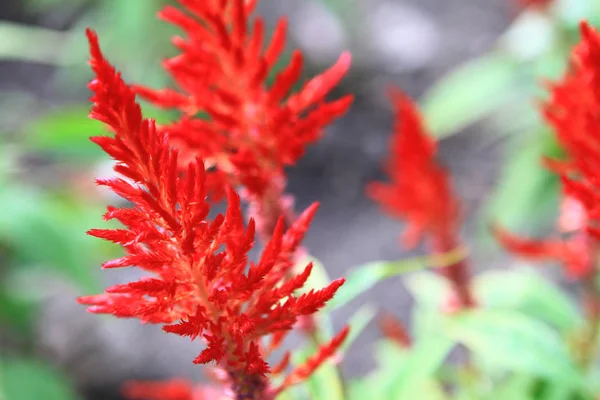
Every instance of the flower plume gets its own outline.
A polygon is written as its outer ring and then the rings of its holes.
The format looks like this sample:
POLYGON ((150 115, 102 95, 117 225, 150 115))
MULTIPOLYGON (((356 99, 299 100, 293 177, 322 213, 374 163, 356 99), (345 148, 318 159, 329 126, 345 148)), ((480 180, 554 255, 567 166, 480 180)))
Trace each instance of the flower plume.
POLYGON ((117 220, 125 227, 120 229, 92 229, 88 234, 119 244, 127 252, 123 257, 104 263, 103 268, 137 267, 150 275, 138 281, 112 286, 100 295, 80 297, 79 301, 89 306, 90 312, 112 314, 118 317, 137 318, 143 322, 161 324, 166 332, 204 341, 206 345, 193 362, 201 364, 214 362, 229 372, 233 381, 245 385, 249 382, 264 390, 268 389, 263 377, 271 370, 266 359, 272 349, 265 347, 265 340, 276 335, 279 344, 282 335, 291 330, 299 317, 318 312, 345 281, 339 279, 322 289, 297 295, 296 291, 302 288, 311 270, 310 265, 299 275, 290 274, 293 254, 300 243, 317 208, 312 206, 286 231, 281 220, 257 263, 249 263, 247 255, 254 243, 254 221, 244 226, 238 194, 232 189, 227 189, 228 203, 227 213, 209 219, 207 196, 205 162, 200 158, 193 159, 182 174, 179 168, 178 151, 171 148, 167 131, 157 130, 154 121, 143 117, 132 88, 127 85, 116 70, 103 56, 95 32, 87 30, 91 55, 90 64, 96 76, 89 86, 93 92, 91 117, 106 124, 113 134, 91 139, 116 161, 114 169, 120 177, 98 179, 98 184, 106 186, 132 204, 131 208, 109 207, 104 218, 117 220))
POLYGON ((244 186, 254 197, 263 197, 274 181, 284 177, 283 168, 294 164, 303 155, 305 147, 319 139, 324 126, 345 113, 352 102, 351 94, 329 102, 324 99, 346 74, 350 66, 351 58, 349 53, 343 53, 332 67, 302 85, 298 92, 292 93, 293 86, 299 82, 303 64, 303 54, 297 50, 292 53, 290 62, 276 77, 272 85, 267 87, 267 79, 284 50, 287 23, 286 19, 280 19, 269 41, 265 46, 265 24, 261 18, 249 18, 258 1, 230 0, 179 0, 180 8, 167 6, 159 14, 162 19, 180 28, 185 36, 173 38, 173 43, 182 53, 164 62, 164 67, 178 85, 178 90, 168 89, 156 90, 140 86, 134 87, 138 94, 158 106, 179 109, 183 118, 165 128, 188 156, 201 155, 211 168, 210 186, 217 189, 225 183, 244 186), (200 112, 207 118, 198 118, 200 112))

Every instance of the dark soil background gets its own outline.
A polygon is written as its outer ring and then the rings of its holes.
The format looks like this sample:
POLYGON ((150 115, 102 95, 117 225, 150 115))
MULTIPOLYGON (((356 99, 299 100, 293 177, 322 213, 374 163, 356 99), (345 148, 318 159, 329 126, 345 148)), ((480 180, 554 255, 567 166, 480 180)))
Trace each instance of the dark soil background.
MULTIPOLYGON (((356 93, 356 101, 350 113, 332 126, 319 144, 311 148, 298 167, 290 170, 289 191, 296 196, 299 210, 317 199, 322 205, 312 229, 305 243, 312 253, 325 264, 331 277, 340 277, 353 266, 372 260, 397 259, 406 255, 399 246, 398 237, 403 226, 383 215, 364 195, 364 184, 375 179, 384 179, 379 165, 386 152, 393 117, 385 99, 385 88, 392 83, 417 97, 438 77, 454 65, 489 49, 517 11, 510 0, 360 0, 359 21, 343 34, 345 43, 354 53, 354 70, 340 90, 356 93)), ((142 326, 136 321, 125 321, 88 315, 74 301, 75 292, 65 283, 51 282, 54 294, 49 297, 39 324, 39 343, 44 352, 65 369, 90 400, 116 399, 118 385, 127 378, 156 378, 179 375, 197 378, 197 369, 190 363, 199 347, 165 334, 155 327, 142 326)), ((495 181, 500 161, 500 146, 485 140, 485 126, 478 126, 441 142, 441 155, 454 173, 457 189, 464 200, 464 206, 469 222, 476 213, 495 181)), ((305 50, 315 70, 330 62, 340 51, 339 38, 322 9, 309 0, 262 0, 260 11, 273 21, 281 12, 290 15, 292 41, 305 50)), ((52 67, 14 62, 0 62, 0 89, 16 89, 28 91, 50 103, 56 99, 64 100, 64 95, 54 89, 52 67)), ((333 316, 338 329, 359 303, 368 302, 408 319, 410 300, 399 280, 393 279, 382 284, 333 316)), ((50 15, 27 15, 20 0, 1 0, 0 19, 66 28, 78 18, 77 13, 56 10, 50 15)), ((362 335, 343 362, 347 375, 354 376, 367 372, 372 365, 370 344, 380 335, 373 325, 362 335)), ((466 229, 466 238, 473 239, 472 229, 466 229)))

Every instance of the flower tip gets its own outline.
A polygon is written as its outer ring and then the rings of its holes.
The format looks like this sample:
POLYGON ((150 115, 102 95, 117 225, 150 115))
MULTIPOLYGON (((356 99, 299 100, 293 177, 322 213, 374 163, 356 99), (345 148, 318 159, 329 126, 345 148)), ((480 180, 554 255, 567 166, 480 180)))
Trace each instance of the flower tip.
POLYGON ((343 71, 344 75, 350 68, 352 63, 352 55, 350 51, 345 51, 340 54, 340 55, 336 63, 344 72, 343 71))
POLYGON ((338 278, 331 283, 330 286, 332 289, 333 293, 337 292, 338 289, 345 284, 346 280, 345 278, 338 278))
POLYGON ((87 37, 90 42, 95 42, 99 39, 98 38, 97 34, 92 28, 88 27, 85 29, 85 33, 87 37))
POLYGON ((579 23, 580 31, 583 33, 587 32, 591 28, 588 21, 586 19, 582 19, 579 23))
POLYGON ((320 206, 320 203, 317 201, 315 201, 308 207, 307 208, 303 213, 309 215, 311 220, 313 220, 312 219, 318 210, 320 206))

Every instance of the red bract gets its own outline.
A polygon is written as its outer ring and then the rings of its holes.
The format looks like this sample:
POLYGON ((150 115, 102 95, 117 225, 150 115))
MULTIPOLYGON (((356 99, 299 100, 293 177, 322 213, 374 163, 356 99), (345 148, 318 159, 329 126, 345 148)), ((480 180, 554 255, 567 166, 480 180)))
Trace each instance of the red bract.
POLYGON ((247 255, 254 242, 254 221, 244 228, 238 195, 232 190, 228 191, 229 204, 226 214, 208 220, 209 206, 206 200, 204 161, 199 158, 190 163, 184 175, 178 171, 178 153, 170 148, 167 134, 156 130, 153 120, 143 119, 133 91, 124 83, 119 74, 103 57, 95 33, 88 31, 91 50, 91 65, 97 77, 89 84, 94 93, 91 117, 105 123, 115 134, 111 137, 98 137, 91 139, 116 160, 115 171, 123 177, 99 179, 98 184, 106 186, 133 204, 133 208, 109 208, 105 219, 116 219, 124 225, 124 229, 93 229, 88 234, 120 244, 127 253, 124 257, 106 262, 104 268, 135 266, 153 275, 139 281, 109 287, 104 294, 79 298, 81 303, 90 305, 89 311, 139 319, 144 322, 164 324, 164 331, 195 339, 202 338, 207 346, 193 362, 198 363, 215 362, 228 371, 233 387, 255 388, 262 393, 269 389, 263 375, 270 371, 265 359, 274 346, 266 347, 263 339, 273 336, 272 341, 280 343, 283 335, 292 328, 299 317, 318 312, 344 282, 341 278, 323 289, 296 296, 295 292, 303 287, 311 271, 311 264, 299 275, 290 274, 292 258, 316 211, 317 205, 310 207, 286 232, 280 220, 258 263, 248 263, 247 255))
POLYGON ((559 173, 563 182, 566 195, 574 197, 583 204, 589 219, 589 228, 596 236, 600 236, 596 231, 600 210, 597 205, 600 204, 600 46, 600 33, 583 21, 581 25, 582 40, 573 51, 571 69, 562 80, 550 85, 550 99, 544 107, 545 117, 554 129, 555 134, 568 156, 568 160, 563 162, 550 161, 549 166, 559 173))
POLYGON ((579 201, 567 196, 562 202, 560 217, 558 223, 558 233, 563 236, 557 238, 535 239, 522 238, 511 233, 498 226, 494 226, 492 230, 496 238, 502 246, 512 253, 534 261, 555 261, 563 264, 566 276, 572 279, 588 278, 593 271, 593 253, 592 242, 586 230, 587 220, 584 208, 579 201))
POLYGON ((201 155, 207 164, 215 169, 216 176, 233 185, 242 185, 248 189, 250 195, 261 198, 270 187, 272 181, 284 178, 283 167, 295 164, 304 152, 306 146, 320 138, 323 127, 346 112, 352 101, 351 95, 329 102, 323 100, 349 70, 351 56, 345 52, 331 68, 305 83, 297 93, 291 94, 292 87, 299 81, 304 58, 300 51, 293 52, 288 66, 279 73, 271 87, 267 87, 266 80, 283 52, 287 25, 286 20, 281 19, 276 27, 269 44, 263 48, 265 30, 262 18, 250 20, 250 16, 258 0, 178 0, 184 11, 168 5, 159 16, 182 29, 186 38, 175 37, 172 42, 181 51, 180 55, 165 61, 164 67, 178 85, 180 90, 154 90, 139 86, 135 89, 141 96, 161 107, 179 109, 183 114, 180 120, 164 128, 180 146, 186 148, 186 155, 201 155), (198 113, 203 113, 207 118, 201 118, 198 113))
MULTIPOLYGON (((368 195, 381 204, 383 208, 391 214, 406 221, 408 226, 403 236, 404 244, 408 247, 413 247, 424 238, 428 240, 434 253, 446 253, 456 249, 459 245, 458 231, 460 219, 459 204, 451 189, 450 178, 446 170, 436 162, 436 142, 428 135, 416 105, 406 96, 398 90, 393 90, 391 96, 396 114, 396 121, 391 142, 391 154, 386 166, 391 183, 371 183, 367 188, 368 195)), ((459 308, 469 307, 475 304, 469 289, 469 271, 465 259, 440 270, 452 283, 459 308)))
POLYGON ((367 189, 368 195, 380 204, 389 213, 407 221, 408 226, 403 236, 406 247, 413 247, 424 237, 447 238, 456 236, 459 219, 459 204, 452 192, 449 176, 446 170, 436 162, 436 143, 428 134, 415 104, 401 92, 394 90, 391 95, 396 115, 396 121, 390 147, 392 151, 385 167, 391 183, 371 183, 367 189))

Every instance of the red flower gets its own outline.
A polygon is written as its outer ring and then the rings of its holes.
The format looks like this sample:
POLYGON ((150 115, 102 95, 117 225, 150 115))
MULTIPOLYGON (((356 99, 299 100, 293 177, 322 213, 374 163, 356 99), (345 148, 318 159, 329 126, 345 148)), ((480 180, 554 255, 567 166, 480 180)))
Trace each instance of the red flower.
POLYGON ((403 236, 406 247, 414 247, 425 235, 429 237, 455 237, 459 221, 459 204, 452 192, 448 172, 436 162, 436 143, 428 134, 415 104, 407 97, 399 91, 392 91, 392 99, 396 114, 396 122, 390 146, 391 154, 386 166, 391 183, 371 183, 367 189, 368 195, 378 202, 391 214, 407 221, 408 227, 403 236))
POLYGON ((568 155, 568 160, 563 162, 552 161, 548 162, 549 166, 560 174, 563 181, 565 194, 573 197, 582 203, 587 213, 590 230, 596 231, 598 218, 600 217, 600 161, 600 124, 600 33, 583 21, 581 25, 582 39, 573 52, 571 69, 561 81, 550 85, 550 99, 544 107, 545 117, 554 129, 556 137, 568 155))
MULTIPOLYGON (((429 240, 433 253, 445 253, 456 249, 459 244, 458 231, 460 219, 459 204, 452 192, 450 178, 446 170, 436 162, 436 143, 428 134, 415 104, 406 96, 395 89, 391 95, 396 114, 396 122, 391 143, 391 154, 387 164, 387 171, 392 183, 371 183, 367 188, 367 194, 382 205, 384 209, 393 215, 407 221, 408 226, 403 236, 404 246, 413 247, 425 237, 429 240)), ((470 275, 466 260, 462 260, 439 271, 453 284, 455 300, 459 308, 472 307, 475 303, 469 287, 470 275)))
POLYGON ((127 253, 124 257, 106 262, 104 268, 135 266, 153 275, 139 281, 107 288, 104 294, 79 298, 80 303, 90 305, 89 311, 139 319, 144 322, 164 324, 164 331, 195 339, 201 337, 207 345, 194 362, 205 363, 214 361, 228 371, 235 382, 263 382, 269 367, 264 358, 268 355, 263 340, 273 335, 273 342, 292 329, 299 317, 315 313, 331 299, 344 280, 340 278, 323 289, 296 296, 294 292, 303 287, 310 273, 310 264, 300 276, 290 273, 293 255, 316 212, 316 205, 311 207, 285 232, 281 220, 257 264, 248 263, 247 255, 254 242, 254 221, 250 221, 248 228, 244 227, 238 196, 232 189, 228 191, 229 204, 225 216, 219 215, 209 221, 209 205, 206 200, 204 160, 198 158, 190 163, 184 175, 178 171, 178 152, 170 148, 167 134, 156 130, 154 121, 143 118, 133 91, 124 83, 119 74, 103 57, 95 33, 88 31, 91 50, 91 65, 97 77, 89 84, 94 93, 91 117, 103 122, 114 132, 114 136, 98 137, 91 139, 116 160, 115 171, 123 177, 98 179, 98 184, 106 186, 133 204, 133 208, 109 208, 105 219, 116 219, 124 225, 124 229, 92 229, 89 234, 121 245, 127 253))
POLYGON ((287 25, 286 20, 280 20, 268 45, 263 48, 265 32, 263 19, 257 18, 251 21, 249 17, 258 2, 257 0, 178 0, 184 11, 168 5, 161 11, 160 17, 182 29, 186 37, 175 37, 172 42, 181 51, 180 55, 165 61, 164 67, 178 85, 180 90, 155 90, 136 86, 136 92, 159 107, 179 109, 183 114, 182 119, 165 128, 188 156, 200 155, 213 170, 217 179, 246 187, 252 196, 261 198, 273 181, 284 177, 283 168, 294 164, 303 155, 305 147, 320 138, 323 127, 346 112, 352 101, 350 94, 328 103, 324 99, 350 69, 350 53, 344 53, 330 69, 310 80, 296 93, 291 93, 292 88, 299 80, 303 62, 302 54, 298 50, 292 53, 290 64, 278 74, 270 88, 265 81, 283 52, 287 25))

